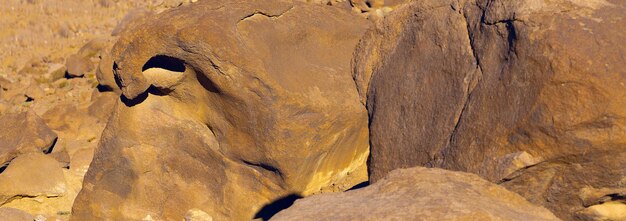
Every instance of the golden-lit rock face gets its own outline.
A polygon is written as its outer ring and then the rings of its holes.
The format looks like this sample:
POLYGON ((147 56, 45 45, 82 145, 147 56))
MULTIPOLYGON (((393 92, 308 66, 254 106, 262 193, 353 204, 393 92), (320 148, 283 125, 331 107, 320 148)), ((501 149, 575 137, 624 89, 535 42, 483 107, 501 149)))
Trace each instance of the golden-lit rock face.
POLYGON ((162 13, 135 30, 121 36, 111 52, 115 76, 123 94, 103 134, 81 191, 74 205, 72 219, 77 220, 111 219, 138 220, 148 217, 160 220, 180 220, 190 211, 219 220, 249 220, 264 205, 288 194, 308 195, 337 185, 344 189, 365 180, 364 166, 368 153, 367 111, 360 101, 351 72, 351 58, 355 47, 368 25, 365 20, 338 8, 285 1, 202 1, 162 13))

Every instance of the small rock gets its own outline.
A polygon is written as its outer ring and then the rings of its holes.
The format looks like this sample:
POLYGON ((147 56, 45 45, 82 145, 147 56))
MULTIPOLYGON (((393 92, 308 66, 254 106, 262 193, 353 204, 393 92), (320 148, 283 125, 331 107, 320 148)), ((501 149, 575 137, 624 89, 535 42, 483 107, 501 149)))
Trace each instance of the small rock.
POLYGON ((506 155, 496 160, 498 175, 499 179, 507 179, 517 171, 524 168, 534 165, 543 161, 539 158, 536 158, 524 151, 520 151, 506 155))
POLYGON ((115 91, 117 93, 121 93, 121 91, 117 85, 114 75, 113 70, 113 62, 110 53, 107 51, 103 51, 102 56, 97 68, 96 73, 96 77, 98 82, 100 86, 107 90, 115 91))
POLYGON ((69 56, 66 62, 67 74, 68 76, 73 77, 81 77, 91 70, 93 70, 93 65, 91 61, 87 58, 79 55, 77 54, 76 54, 69 56))
POLYGON ((70 165, 70 157, 67 151, 65 150, 60 150, 62 151, 57 151, 50 154, 49 155, 59 162, 60 166, 64 168, 68 168, 70 165))
POLYGON ((19 114, 9 114, 0 117, 0 125, 4 125, 0 129, 0 165, 4 165, 19 155, 24 153, 48 151, 52 147, 58 135, 48 127, 41 118, 31 111, 27 111, 19 114))
POLYGON ((46 219, 45 217, 41 215, 37 215, 34 220, 37 221, 47 221, 47 217, 46 219))
POLYGON ((591 206, 579 212, 579 215, 585 218, 585 220, 602 221, 611 221, 626 220, 626 203, 622 202, 614 201, 605 203, 591 206))
POLYGON ((53 82, 64 77, 65 73, 67 70, 65 66, 66 65, 55 63, 51 64, 49 64, 48 72, 43 76, 50 82, 53 82))
POLYGON ((30 100, 34 100, 39 99, 45 96, 46 94, 44 90, 37 84, 35 83, 31 83, 31 84, 26 90, 25 96, 30 100))
POLYGON ((31 221, 35 219, 35 217, 28 213, 24 211, 17 209, 6 207, 2 208, 0 208, 0 217, 1 217, 3 221, 31 221))
POLYGON ((15 196, 29 196, 33 197, 40 196, 54 197, 63 195, 67 191, 67 186, 62 169, 57 161, 53 158, 47 155, 40 153, 28 153, 20 156, 13 160, 4 172, 0 176, 0 204, 3 204, 15 196))
POLYGON ((184 220, 187 221, 211 221, 213 220, 212 216, 201 210, 197 209, 190 209, 186 214, 184 220))

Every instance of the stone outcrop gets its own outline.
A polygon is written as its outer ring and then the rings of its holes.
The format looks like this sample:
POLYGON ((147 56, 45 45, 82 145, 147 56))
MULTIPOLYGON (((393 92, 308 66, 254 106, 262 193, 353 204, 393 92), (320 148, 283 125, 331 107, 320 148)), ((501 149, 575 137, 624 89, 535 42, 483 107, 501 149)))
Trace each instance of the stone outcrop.
POLYGON ((560 220, 547 209, 531 204, 522 197, 473 174, 417 167, 408 169, 399 169, 392 172, 385 178, 367 187, 342 193, 332 193, 316 195, 303 199, 297 200, 293 206, 276 214, 272 220, 390 220, 536 220, 560 220))
POLYGON ((27 111, 19 114, 7 114, 0 117, 0 145, 0 167, 6 166, 13 159, 22 154, 34 152, 49 152, 57 138, 57 134, 48 127, 41 118, 31 111, 27 111))
POLYGON ((341 191, 367 179, 364 166, 368 151, 367 111, 359 99, 351 73, 351 58, 356 45, 369 24, 365 19, 340 8, 286 1, 201 1, 158 14, 135 30, 122 35, 111 51, 114 72, 123 93, 104 132, 74 207, 72 217, 76 220, 96 220, 105 219, 140 220, 146 218, 158 220, 180 220, 190 215, 219 220, 250 220, 264 205, 289 194, 307 195, 339 186, 341 191))
POLYGON ((360 44, 355 61, 355 75, 362 99, 366 97, 370 119, 371 149, 370 177, 375 183, 393 169, 417 166, 439 167, 475 173, 493 182, 497 182, 534 202, 550 209, 563 219, 570 220, 585 207, 577 197, 583 187, 623 189, 626 164, 623 157, 626 152, 626 82, 623 38, 626 38, 623 1, 610 0, 578 1, 570 0, 548 1, 503 1, 499 0, 445 1, 426 0, 399 7, 370 33, 365 35, 372 39, 360 44))

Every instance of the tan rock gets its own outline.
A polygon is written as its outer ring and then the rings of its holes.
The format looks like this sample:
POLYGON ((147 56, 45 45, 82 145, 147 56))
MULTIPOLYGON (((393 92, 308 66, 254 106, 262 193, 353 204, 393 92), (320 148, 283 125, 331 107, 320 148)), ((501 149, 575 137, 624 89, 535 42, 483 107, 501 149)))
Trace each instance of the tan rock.
POLYGON ((0 205, 5 204, 17 198, 42 196, 51 197, 55 197, 62 196, 67 190, 67 186, 62 169, 57 161, 51 157, 40 153, 28 153, 20 156, 13 160, 6 170, 0 174, 0 205))
POLYGON ((359 100, 351 74, 351 56, 358 41, 368 25, 367 21, 339 8, 285 1, 200 1, 160 14, 131 33, 121 36, 111 53, 123 95, 108 123, 73 209, 73 218, 77 220, 109 219, 140 220, 149 217, 155 220, 181 220, 190 209, 199 209, 216 220, 249 220, 266 204, 289 194, 309 195, 334 184, 348 186, 363 182, 366 178, 350 179, 366 163, 368 139, 366 110, 359 100))
POLYGON ((45 79, 49 82, 53 82, 64 77, 65 77, 65 73, 67 70, 67 69, 64 64, 54 63, 53 64, 49 64, 49 67, 47 72, 44 76, 45 79))
POLYGON ((72 77, 80 77, 84 75, 88 72, 93 70, 93 65, 89 58, 76 54, 75 54, 68 57, 65 65, 67 69, 67 75, 68 75, 72 77))
POLYGON ((100 86, 107 90, 114 91, 118 93, 121 91, 117 85, 113 72, 113 62, 109 51, 103 51, 102 56, 97 68, 96 73, 96 77, 100 86))
POLYGON ((184 221, 213 221, 213 219, 210 215, 203 211, 198 209, 192 209, 188 211, 185 216, 184 221))
POLYGON ((0 117, 0 140, 0 165, 5 165, 18 156, 22 154, 34 152, 49 152, 58 136, 44 123, 44 122, 41 118, 31 111, 27 111, 19 114, 7 114, 0 117))
POLYGON ((108 38, 104 37, 102 38, 96 38, 90 41, 82 47, 77 53, 72 55, 67 58, 66 62, 67 74, 71 77, 80 77, 91 71, 95 69, 96 66, 92 60, 93 59, 100 59, 102 52, 112 45, 114 38, 108 38))
POLYGON ((78 150, 72 155, 69 168, 78 172, 82 173, 86 173, 93 158, 94 150, 94 148, 88 148, 86 149, 82 149, 78 150))
POLYGON ((385 178, 367 187, 342 193, 321 194, 298 200, 289 208, 278 213, 270 220, 417 220, 541 220, 560 220, 547 209, 533 205, 520 196, 501 187, 482 179, 476 175, 467 173, 448 171, 440 169, 417 168, 399 169, 392 172, 385 178))
POLYGON ((613 221, 614 220, 626 220, 626 203, 622 202, 609 202, 601 204, 595 205, 587 208, 580 212, 581 216, 588 220, 606 221, 607 220, 613 221))
POLYGON ((0 208, 0 217, 1 217, 3 221, 32 221, 36 218, 34 216, 28 213, 18 209, 10 208, 0 208))
POLYGON ((370 115, 371 148, 370 177, 374 182, 393 169, 417 166, 439 167, 476 173, 491 181, 500 183, 536 203, 544 206, 566 221, 576 219, 573 214, 585 208, 577 197, 579 190, 587 186, 598 188, 623 188, 626 147, 626 84, 624 53, 626 46, 621 43, 626 36, 626 23, 616 21, 624 18, 626 8, 615 1, 468 1, 464 2, 427 0, 396 8, 373 33, 367 34, 372 40, 364 40, 355 60, 357 81, 363 98, 367 96, 370 115))
MULTIPOLYGON (((107 119, 98 119, 97 117, 90 114, 88 107, 77 105, 70 103, 61 103, 49 110, 42 116, 46 123, 54 130, 58 132, 61 138, 58 142, 64 142, 68 139, 75 140, 80 140, 93 141, 94 139, 99 137, 104 127, 104 125, 107 119)), ((101 106, 102 110, 111 110, 111 107, 101 106)))

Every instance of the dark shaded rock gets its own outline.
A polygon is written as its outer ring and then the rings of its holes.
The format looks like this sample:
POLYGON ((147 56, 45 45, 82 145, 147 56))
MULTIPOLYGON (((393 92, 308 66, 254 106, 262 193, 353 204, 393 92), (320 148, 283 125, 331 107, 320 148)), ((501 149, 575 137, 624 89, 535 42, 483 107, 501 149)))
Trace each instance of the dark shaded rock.
POLYGON ((355 59, 355 78, 362 93, 369 87, 367 104, 370 116, 371 150, 370 177, 374 182, 393 169, 417 166, 439 167, 475 173, 493 182, 500 182, 532 201, 550 209, 563 219, 571 220, 576 212, 585 208, 580 201, 571 201, 585 184, 599 188, 625 188, 623 160, 614 157, 626 153, 626 99, 626 76, 625 45, 621 43, 626 37, 623 19, 626 10, 620 1, 561 1, 547 2, 483 0, 462 2, 433 0, 415 2, 397 9, 370 36, 383 40, 362 42, 360 49, 362 56, 355 59), (552 177, 547 171, 558 173, 552 177))

